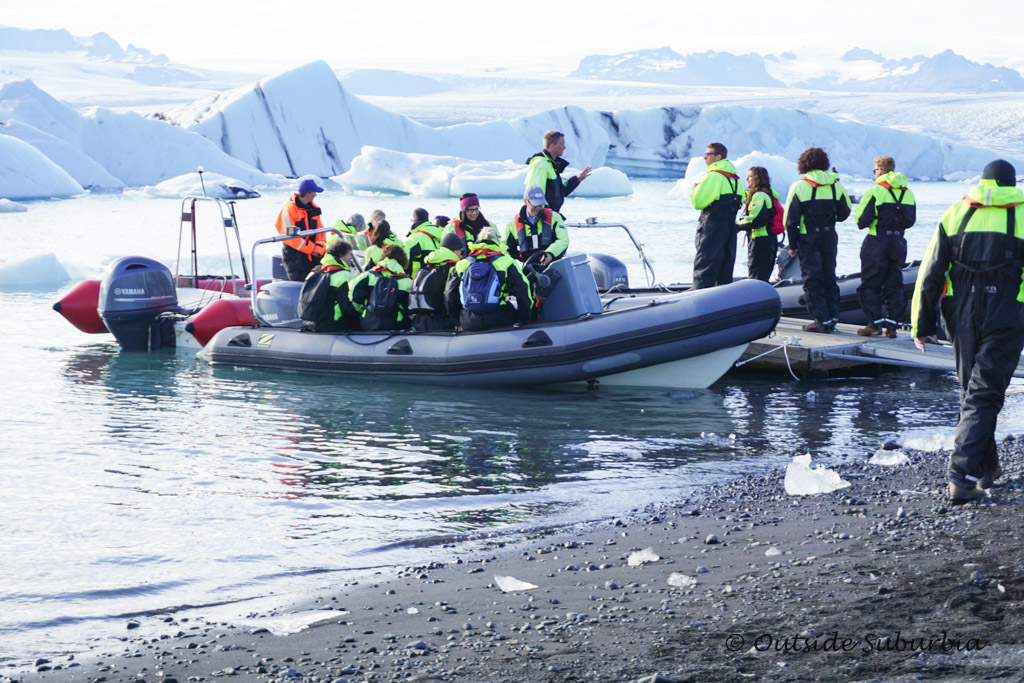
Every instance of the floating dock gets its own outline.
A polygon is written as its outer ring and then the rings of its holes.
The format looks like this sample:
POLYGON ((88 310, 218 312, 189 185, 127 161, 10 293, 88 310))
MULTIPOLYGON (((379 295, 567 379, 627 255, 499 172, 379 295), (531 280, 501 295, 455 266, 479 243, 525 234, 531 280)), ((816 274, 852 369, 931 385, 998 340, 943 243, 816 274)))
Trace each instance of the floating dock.
MULTIPOLYGON (((955 372, 956 367, 953 349, 949 342, 927 345, 927 353, 921 353, 915 346, 909 331, 900 330, 897 338, 859 336, 856 332, 858 325, 838 324, 833 334, 806 332, 801 327, 809 321, 801 319, 782 318, 772 335, 751 342, 734 367, 788 371, 792 374, 844 371, 861 366, 876 364, 941 370, 955 372)), ((1024 378, 1024 358, 1013 376, 1024 378)))

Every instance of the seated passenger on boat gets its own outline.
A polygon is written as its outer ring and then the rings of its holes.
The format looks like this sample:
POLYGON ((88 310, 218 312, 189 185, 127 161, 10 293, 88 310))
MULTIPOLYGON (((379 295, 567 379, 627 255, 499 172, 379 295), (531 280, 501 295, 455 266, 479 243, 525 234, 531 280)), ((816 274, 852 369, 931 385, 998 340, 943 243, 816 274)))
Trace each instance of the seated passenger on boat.
POLYGON ((412 224, 405 243, 405 247, 410 263, 410 276, 414 277, 428 254, 437 249, 440 243, 443 229, 430 222, 428 212, 422 208, 417 208, 413 210, 412 224))
POLYGON ((568 247, 568 232, 561 215, 547 206, 544 191, 539 187, 535 186, 527 189, 524 195, 524 203, 516 215, 507 225, 504 241, 509 255, 524 263, 536 254, 539 266, 545 266, 564 255, 568 247))
POLYGON ((364 261, 362 266, 364 270, 368 270, 378 263, 382 258, 383 249, 388 245, 403 246, 401 241, 391 230, 390 224, 385 220, 381 220, 373 229, 370 240, 371 244, 366 249, 364 253, 364 261))
POLYGON ((517 324, 528 323, 531 319, 533 303, 529 284, 523 274, 519 263, 502 251, 494 228, 486 227, 481 230, 476 240, 469 244, 469 255, 457 263, 447 282, 445 297, 448 313, 457 323, 456 330, 479 331, 507 327, 517 324), (513 296, 516 301, 514 306, 511 300, 513 296))
MULTIPOLYGON (((350 216, 347 222, 344 220, 338 220, 332 227, 336 228, 344 234, 346 240, 355 248, 361 250, 365 250, 370 244, 369 239, 364 232, 366 228, 365 220, 362 215, 357 213, 350 216)), ((337 236, 333 233, 328 233, 327 241, 330 242, 332 237, 337 236)))
MULTIPOLYGON (((325 191, 311 178, 306 178, 299 183, 298 191, 287 200, 278 215, 274 225, 279 235, 286 234, 288 228, 294 227, 301 231, 323 228, 321 208, 314 201, 316 194, 325 191)), ((325 252, 326 233, 307 238, 298 238, 287 240, 282 243, 282 264, 289 280, 302 282, 325 252)))
POLYGON ((409 297, 412 281, 407 274, 408 260, 403 248, 399 245, 390 244, 383 247, 380 262, 370 270, 358 276, 349 283, 350 301, 361 317, 361 327, 365 331, 407 330, 410 324, 409 305, 409 297))
POLYGON ((349 284, 357 274, 351 269, 354 265, 351 243, 334 235, 334 239, 328 243, 327 250, 318 267, 314 268, 307 277, 307 282, 321 273, 328 276, 331 290, 330 297, 335 303, 327 319, 319 320, 302 319, 314 332, 340 332, 360 329, 360 316, 349 299, 349 284))
POLYGON ((455 321, 449 315, 445 305, 445 287, 453 268, 463 257, 462 241, 452 232, 442 237, 440 246, 425 257, 422 267, 413 279, 410 301, 410 311, 413 316, 413 329, 419 331, 450 330, 455 327, 455 321))
POLYGON ((481 230, 486 227, 493 227, 481 212, 479 198, 475 193, 465 193, 460 198, 460 212, 458 217, 449 221, 444 230, 444 234, 455 233, 463 243, 463 248, 467 253, 469 250, 469 243, 476 241, 481 230))

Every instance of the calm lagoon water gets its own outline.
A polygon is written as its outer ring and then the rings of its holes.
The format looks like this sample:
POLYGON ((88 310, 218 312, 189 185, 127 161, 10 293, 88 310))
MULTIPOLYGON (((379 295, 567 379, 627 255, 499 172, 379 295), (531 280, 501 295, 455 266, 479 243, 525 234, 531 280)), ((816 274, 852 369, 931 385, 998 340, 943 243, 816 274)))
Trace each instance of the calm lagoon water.
MULTIPOLYGON (((444 559, 491 535, 509 539, 524 529, 613 517, 647 505, 688 495, 715 480, 772 467, 806 451, 826 461, 862 456, 883 440, 949 434, 956 420, 956 385, 949 374, 903 371, 839 380, 797 383, 782 375, 731 374, 706 391, 460 390, 329 379, 292 373, 209 367, 185 353, 121 354, 109 336, 84 336, 49 308, 71 284, 59 279, 30 287, 0 289, 0 309, 11 324, 0 339, 3 370, 0 521, 0 604, 0 663, 112 644, 128 617, 218 604, 224 620, 244 620, 270 603, 296 602, 330 591, 376 567, 444 559)), ((0 214, 0 276, 31 256, 53 253, 75 278, 96 277, 111 258, 134 253, 174 262, 179 201, 127 194, 32 203, 27 214, 0 214)), ((696 211, 663 198, 671 183, 639 180, 631 198, 571 201, 566 208, 572 219, 590 216, 627 223, 644 242, 661 282, 689 280, 696 211)), ((321 202, 329 220, 382 207, 401 235, 414 206, 452 215, 454 200, 325 194, 321 202)), ((911 254, 919 257, 943 208, 967 191, 964 185, 939 183, 917 185, 923 229, 911 231, 911 254)), ((285 192, 237 204, 245 244, 267 234, 285 192)), ((621 233, 573 230, 573 248, 619 254, 630 264, 633 282, 643 282, 632 248, 621 233)), ((1024 398, 1015 382, 999 431, 1024 432, 1024 398)), ((842 232, 840 271, 855 271, 861 234, 851 227, 842 232)), ((482 204, 492 221, 511 215, 519 202, 492 200, 482 204)), ((224 240, 218 236, 203 263, 222 269, 224 240)))

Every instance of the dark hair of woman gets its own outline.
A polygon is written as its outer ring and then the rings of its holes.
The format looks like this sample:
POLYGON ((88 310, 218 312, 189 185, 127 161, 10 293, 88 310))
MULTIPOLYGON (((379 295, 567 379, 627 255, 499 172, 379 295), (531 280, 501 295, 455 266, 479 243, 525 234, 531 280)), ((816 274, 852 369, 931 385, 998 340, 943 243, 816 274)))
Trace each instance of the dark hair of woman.
POLYGON ((352 251, 352 246, 345 239, 337 238, 330 242, 326 249, 326 253, 331 255, 334 259, 339 261, 352 251))
POLYGON ((389 244, 383 248, 381 260, 392 259, 399 263, 402 267, 404 272, 408 272, 409 265, 407 256, 402 245, 389 244))
POLYGON ((797 169, 800 174, 804 174, 814 170, 827 171, 829 167, 829 158, 826 152, 821 147, 810 147, 802 153, 798 159, 797 165, 797 169))
POLYGON ((376 246, 384 248, 386 238, 392 233, 389 222, 383 219, 374 229, 371 236, 371 243, 376 246))
POLYGON ((746 194, 746 199, 745 208, 749 212, 749 205, 752 198, 756 192, 761 191, 768 193, 771 197, 770 178, 767 169, 759 166, 755 166, 750 168, 750 175, 748 175, 748 181, 752 175, 753 179, 749 183, 746 194))

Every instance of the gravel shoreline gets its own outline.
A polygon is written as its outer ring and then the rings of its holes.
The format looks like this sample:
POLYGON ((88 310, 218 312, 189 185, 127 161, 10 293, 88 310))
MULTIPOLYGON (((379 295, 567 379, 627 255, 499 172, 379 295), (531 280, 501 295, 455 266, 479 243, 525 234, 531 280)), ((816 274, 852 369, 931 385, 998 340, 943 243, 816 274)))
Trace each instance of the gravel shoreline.
POLYGON ((1022 680, 1024 665, 1024 552, 1019 541, 1024 485, 1024 441, 1007 438, 999 446, 1004 473, 989 501, 952 507, 947 500, 944 472, 948 454, 907 450, 910 463, 894 468, 868 464, 869 454, 857 454, 834 468, 851 486, 828 494, 789 497, 783 489, 784 468, 708 488, 699 496, 651 508, 634 517, 568 528, 485 553, 468 553, 453 562, 385 571, 379 581, 346 588, 320 605, 324 620, 290 635, 158 615, 128 622, 124 640, 91 654, 38 660, 32 666, 0 671, 0 681, 204 681, 222 677, 259 681, 611 681, 676 682, 754 680, 1022 680), (533 590, 501 592, 496 575, 536 584, 533 590))

